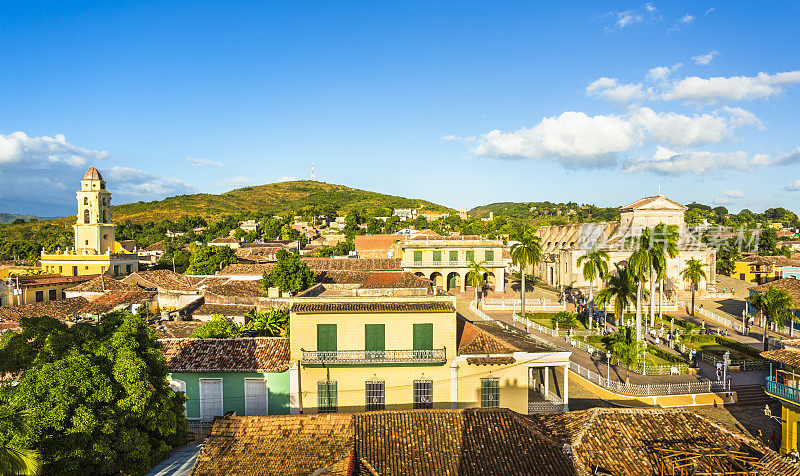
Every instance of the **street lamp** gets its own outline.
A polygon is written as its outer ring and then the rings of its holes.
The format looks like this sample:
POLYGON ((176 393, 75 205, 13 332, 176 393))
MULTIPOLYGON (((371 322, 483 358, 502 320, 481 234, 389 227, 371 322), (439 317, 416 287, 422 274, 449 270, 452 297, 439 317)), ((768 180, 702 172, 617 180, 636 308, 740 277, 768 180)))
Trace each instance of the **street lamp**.
POLYGON ((608 351, 606 352, 607 364, 607 382, 610 382, 610 373, 611 357, 612 355, 610 351, 608 351))
POLYGON ((726 351, 723 356, 723 384, 724 386, 727 381, 727 373, 728 367, 730 363, 730 352, 726 351))

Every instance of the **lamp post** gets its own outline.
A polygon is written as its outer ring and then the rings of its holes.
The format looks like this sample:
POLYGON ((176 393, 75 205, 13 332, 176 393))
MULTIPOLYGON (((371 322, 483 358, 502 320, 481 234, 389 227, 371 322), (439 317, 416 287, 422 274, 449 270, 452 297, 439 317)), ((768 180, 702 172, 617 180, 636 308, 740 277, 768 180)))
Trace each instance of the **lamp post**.
POLYGON ((725 385, 727 381, 727 375, 728 367, 730 363, 730 352, 726 351, 723 356, 723 385, 725 385))
POLYGON ((610 351, 608 351, 606 352, 607 364, 607 382, 610 382, 610 373, 611 357, 612 355, 610 351))

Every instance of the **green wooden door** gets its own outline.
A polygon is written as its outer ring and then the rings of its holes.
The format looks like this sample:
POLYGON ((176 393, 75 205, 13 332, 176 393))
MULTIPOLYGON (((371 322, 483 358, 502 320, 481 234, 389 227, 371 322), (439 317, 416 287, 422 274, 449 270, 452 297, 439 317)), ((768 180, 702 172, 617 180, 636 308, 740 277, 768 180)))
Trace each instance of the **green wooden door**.
POLYGON ((432 358, 433 340, 433 323, 427 323, 425 324, 413 324, 413 351, 415 358, 432 358))
POLYGON ((490 263, 494 261, 494 251, 487 251, 489 250, 485 251, 485 261, 488 263, 490 263))
POLYGON ((369 359, 379 359, 384 358, 385 344, 385 324, 365 324, 365 345, 366 357, 369 359))
POLYGON ((458 251, 450 251, 449 254, 449 261, 452 262, 457 262, 458 260, 458 251))
POLYGON ((415 251, 414 250, 413 255, 414 262, 421 262, 422 260, 422 251, 415 251))
POLYGON ((474 261, 474 251, 466 251, 466 261, 469 262, 474 261))
POLYGON ((337 352, 337 324, 317 324, 317 352, 337 352))

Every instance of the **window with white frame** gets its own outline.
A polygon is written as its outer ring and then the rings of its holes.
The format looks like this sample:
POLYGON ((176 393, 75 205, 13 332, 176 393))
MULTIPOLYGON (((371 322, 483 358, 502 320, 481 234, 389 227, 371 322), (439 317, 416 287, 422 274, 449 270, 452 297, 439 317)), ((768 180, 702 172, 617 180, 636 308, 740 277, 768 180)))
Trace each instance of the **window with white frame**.
POLYGON ((481 381, 481 408, 499 408, 499 378, 483 378, 481 381))
POLYGON ((433 380, 415 380, 413 383, 413 408, 418 409, 429 409, 433 407, 432 398, 432 390, 433 380))
POLYGON ((337 381, 320 381, 318 384, 318 413, 330 413, 338 411, 337 386, 337 381))
POLYGON ((385 383, 382 381, 366 381, 366 411, 370 411, 385 410, 385 383))

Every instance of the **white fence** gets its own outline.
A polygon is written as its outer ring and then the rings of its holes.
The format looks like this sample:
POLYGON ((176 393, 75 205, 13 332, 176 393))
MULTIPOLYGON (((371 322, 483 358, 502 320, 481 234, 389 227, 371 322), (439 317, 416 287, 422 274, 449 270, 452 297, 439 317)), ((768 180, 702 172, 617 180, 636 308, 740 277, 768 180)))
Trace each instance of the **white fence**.
MULTIPOLYGON (((566 302, 559 303, 548 299, 526 299, 525 302, 526 311, 566 311, 566 302)), ((521 309, 522 299, 494 299, 488 298, 483 301, 483 308, 493 310, 511 310, 516 312, 521 309)))
POLYGON ((597 373, 587 369, 574 362, 570 362, 570 370, 580 376, 600 386, 616 393, 637 396, 647 396, 676 395, 728 391, 732 388, 730 379, 726 381, 713 381, 709 380, 694 382, 682 382, 658 384, 639 385, 635 384, 628 384, 608 379, 597 373))
POLYGON ((471 311, 472 311, 477 315, 483 319, 486 320, 494 320, 477 307, 477 301, 473 300, 472 299, 469 306, 471 311))
MULTIPOLYGON (((734 329, 736 331, 740 333, 744 333, 742 323, 739 321, 732 320, 705 309, 696 306, 694 312, 718 323, 734 329)), ((691 304, 684 301, 680 301, 681 306, 685 307, 687 310, 691 310, 691 304)))
POLYGON ((526 318, 513 314, 513 320, 515 327, 517 322, 521 323, 525 327, 528 332, 532 329, 538 332, 555 337, 564 337, 569 335, 576 336, 582 336, 599 335, 603 332, 598 328, 590 330, 570 330, 562 329, 556 330, 539 324, 526 318))
POLYGON ((568 406, 564 403, 562 399, 552 392, 545 392, 544 385, 540 384, 539 392, 545 399, 545 401, 529 402, 528 407, 528 414, 541 413, 551 413, 564 412, 568 410, 568 406))
MULTIPOLYGON (((755 370, 763 370, 769 368, 769 361, 765 360, 731 360, 728 365, 738 367, 742 371, 755 370)), ((698 355, 699 359, 708 364, 715 365, 718 363, 723 363, 723 360, 712 354, 701 352, 698 355)))

